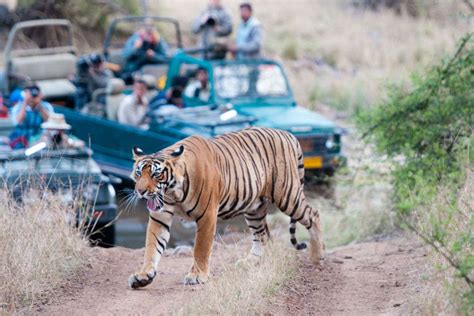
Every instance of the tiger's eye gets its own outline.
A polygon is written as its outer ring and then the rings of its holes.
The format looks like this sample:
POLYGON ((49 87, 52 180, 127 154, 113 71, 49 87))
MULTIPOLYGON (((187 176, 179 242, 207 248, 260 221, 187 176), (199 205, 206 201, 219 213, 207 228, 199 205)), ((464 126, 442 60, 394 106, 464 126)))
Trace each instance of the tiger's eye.
POLYGON ((141 172, 138 168, 135 173, 137 177, 140 177, 141 176, 141 172))

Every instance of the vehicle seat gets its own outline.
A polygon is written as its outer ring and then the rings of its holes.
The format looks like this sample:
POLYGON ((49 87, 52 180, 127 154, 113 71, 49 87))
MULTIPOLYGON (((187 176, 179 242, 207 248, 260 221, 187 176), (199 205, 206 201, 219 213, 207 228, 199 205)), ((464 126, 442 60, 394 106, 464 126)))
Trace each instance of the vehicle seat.
POLYGON ((67 78, 75 73, 76 55, 69 53, 62 53, 60 54, 19 57, 12 58, 12 72, 28 76, 31 80, 36 82, 40 88, 44 97, 47 99, 55 99, 64 98, 73 95, 76 90, 74 84, 67 78))
POLYGON ((106 103, 106 114, 108 119, 113 120, 117 120, 117 114, 119 106, 121 102, 126 95, 122 93, 125 88, 125 84, 123 80, 118 78, 114 78, 109 81, 107 86, 106 103))

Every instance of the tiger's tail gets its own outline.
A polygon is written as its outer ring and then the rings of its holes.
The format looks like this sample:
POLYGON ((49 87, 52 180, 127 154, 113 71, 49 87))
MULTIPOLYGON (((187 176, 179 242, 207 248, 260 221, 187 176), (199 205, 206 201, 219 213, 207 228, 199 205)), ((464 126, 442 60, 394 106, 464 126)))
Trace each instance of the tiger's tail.
POLYGON ((290 238, 291 244, 296 248, 294 249, 301 250, 306 249, 307 247, 306 243, 302 242, 303 243, 298 243, 295 235, 296 231, 296 223, 297 221, 292 218, 291 217, 290 222, 289 228, 290 238))

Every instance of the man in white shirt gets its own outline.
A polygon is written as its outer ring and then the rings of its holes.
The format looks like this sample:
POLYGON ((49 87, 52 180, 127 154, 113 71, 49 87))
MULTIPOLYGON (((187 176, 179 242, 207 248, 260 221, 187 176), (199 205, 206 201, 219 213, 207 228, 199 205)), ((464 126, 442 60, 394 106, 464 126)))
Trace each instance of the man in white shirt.
POLYGON ((145 115, 148 109, 148 104, 149 102, 146 96, 147 88, 146 82, 140 79, 139 79, 134 82, 133 89, 133 93, 125 97, 120 104, 117 115, 118 115, 118 120, 120 123, 134 126, 143 128, 147 127, 144 121, 145 115))
POLYGON ((185 96, 191 99, 197 99, 204 103, 208 102, 210 97, 210 91, 209 78, 208 73, 206 69, 201 67, 197 69, 196 76, 195 80, 192 80, 186 87, 184 92, 185 96))

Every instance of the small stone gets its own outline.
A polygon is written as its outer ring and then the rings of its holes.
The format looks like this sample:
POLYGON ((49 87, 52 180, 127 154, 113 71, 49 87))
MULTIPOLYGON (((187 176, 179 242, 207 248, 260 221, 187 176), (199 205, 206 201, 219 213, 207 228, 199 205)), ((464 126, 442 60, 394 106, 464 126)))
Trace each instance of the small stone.
POLYGON ((397 303, 392 306, 394 307, 400 307, 401 305, 401 303, 397 303))
POLYGON ((344 255, 344 259, 353 259, 353 257, 351 256, 346 255, 345 257, 344 255))

